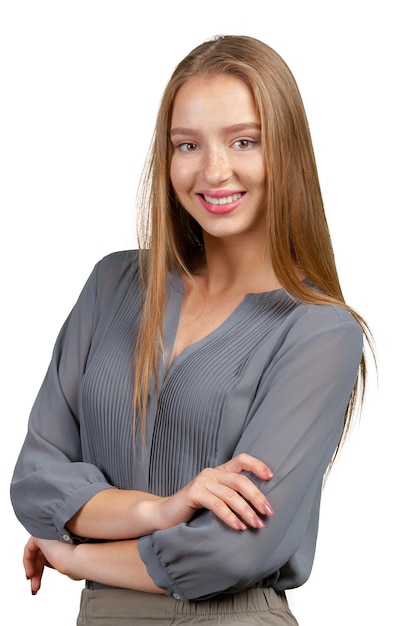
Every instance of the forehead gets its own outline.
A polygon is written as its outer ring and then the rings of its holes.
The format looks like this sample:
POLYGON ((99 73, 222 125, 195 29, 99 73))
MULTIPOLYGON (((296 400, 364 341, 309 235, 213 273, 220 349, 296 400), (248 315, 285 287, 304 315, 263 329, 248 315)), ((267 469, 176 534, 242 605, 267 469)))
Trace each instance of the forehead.
POLYGON ((251 89, 242 79, 230 74, 223 74, 211 78, 200 76, 196 76, 189 79, 182 85, 175 96, 171 124, 171 128, 179 126, 192 127, 206 124, 225 125, 230 125, 243 122, 259 122, 259 117, 251 89))

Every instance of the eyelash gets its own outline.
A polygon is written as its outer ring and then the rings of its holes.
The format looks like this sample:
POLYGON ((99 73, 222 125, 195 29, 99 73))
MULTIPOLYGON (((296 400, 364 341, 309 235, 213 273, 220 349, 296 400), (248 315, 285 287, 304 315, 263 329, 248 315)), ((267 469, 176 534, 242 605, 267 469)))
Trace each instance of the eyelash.
MULTIPOLYGON (((195 152, 198 148, 197 144, 193 142, 180 142, 173 147, 182 152, 195 152), (192 145, 193 149, 189 151, 188 147, 191 147, 192 145)), ((245 148, 239 146, 236 150, 245 151, 257 144, 257 141, 250 139, 245 138, 235 141, 231 146, 235 146, 244 142, 248 144, 245 148)))
POLYGON ((176 149, 182 152, 194 152, 198 145, 192 142, 180 142, 179 144, 175 145, 175 149, 176 149), (194 149, 193 150, 189 150, 186 148, 190 146, 193 146, 194 149))
POLYGON ((257 144, 257 141, 255 141, 251 139, 244 138, 236 141, 233 145, 240 144, 244 142, 245 142, 249 145, 244 148, 241 147, 237 148, 243 151, 248 149, 251 147, 252 147, 257 144))

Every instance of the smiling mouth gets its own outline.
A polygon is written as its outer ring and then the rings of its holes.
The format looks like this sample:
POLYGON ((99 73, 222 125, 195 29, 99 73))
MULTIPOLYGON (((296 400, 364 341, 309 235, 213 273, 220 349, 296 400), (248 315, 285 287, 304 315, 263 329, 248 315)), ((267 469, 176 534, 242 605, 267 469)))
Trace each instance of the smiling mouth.
POLYGON ((214 205, 224 205, 229 204, 238 200, 242 197, 243 193, 239 193, 231 195, 224 197, 220 197, 220 198, 208 196, 204 194, 201 194, 202 198, 208 203, 214 205))

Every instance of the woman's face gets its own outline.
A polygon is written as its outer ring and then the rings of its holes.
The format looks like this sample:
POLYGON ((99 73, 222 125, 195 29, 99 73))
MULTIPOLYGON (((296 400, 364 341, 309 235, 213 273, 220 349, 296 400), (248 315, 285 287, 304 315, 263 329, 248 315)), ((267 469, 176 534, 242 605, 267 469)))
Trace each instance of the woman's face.
POLYGON ((229 74, 225 74, 211 79, 197 76, 190 79, 179 89, 175 98, 170 133, 173 150, 170 173, 172 184, 181 205, 201 226, 206 236, 221 238, 255 233, 263 237, 263 221, 265 213, 265 169, 262 151, 260 120, 251 91, 241 79, 229 74))

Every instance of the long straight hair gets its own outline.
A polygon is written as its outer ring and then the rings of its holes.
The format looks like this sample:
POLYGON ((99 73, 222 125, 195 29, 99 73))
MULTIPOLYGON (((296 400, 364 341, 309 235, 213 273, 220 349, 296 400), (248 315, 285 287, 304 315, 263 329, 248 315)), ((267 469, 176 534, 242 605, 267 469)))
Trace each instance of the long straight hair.
MULTIPOLYGON (((244 36, 221 36, 201 44, 182 60, 173 73, 162 96, 152 143, 141 181, 138 198, 139 226, 138 240, 141 253, 141 273, 143 289, 143 306, 135 357, 134 407, 143 432, 145 427, 148 392, 152 378, 156 380, 160 355, 164 350, 162 325, 168 272, 191 273, 196 252, 203 239, 200 225, 186 213, 177 200, 170 179, 170 165, 172 150, 169 134, 174 101, 179 88, 191 77, 198 76, 209 78, 230 74, 243 80, 251 90, 260 116, 263 154, 266 171, 267 243, 276 276, 284 289, 294 298, 307 303, 340 305, 349 310, 359 322, 369 342, 371 338, 367 325, 360 315, 345 303, 336 269, 331 240, 325 214, 310 132, 300 93, 293 75, 281 57, 269 46, 253 38, 244 36), (317 288, 313 288, 297 276, 297 267, 317 288)), ((357 405, 363 399, 366 374, 366 362, 364 351, 357 379, 348 404, 342 436, 334 456, 341 447, 357 405)))

